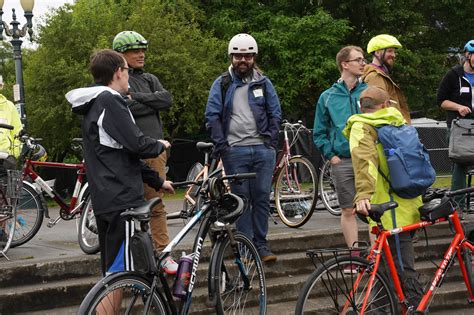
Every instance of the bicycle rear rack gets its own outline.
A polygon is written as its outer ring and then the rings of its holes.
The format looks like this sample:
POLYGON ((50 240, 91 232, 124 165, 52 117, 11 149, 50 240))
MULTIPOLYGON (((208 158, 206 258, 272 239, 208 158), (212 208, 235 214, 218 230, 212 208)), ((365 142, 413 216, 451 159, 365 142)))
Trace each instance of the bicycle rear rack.
POLYGON ((357 242, 358 247, 346 248, 334 248, 312 249, 306 251, 306 256, 310 258, 316 269, 320 265, 325 266, 328 260, 343 256, 360 257, 365 257, 368 251, 369 247, 367 242, 357 242))

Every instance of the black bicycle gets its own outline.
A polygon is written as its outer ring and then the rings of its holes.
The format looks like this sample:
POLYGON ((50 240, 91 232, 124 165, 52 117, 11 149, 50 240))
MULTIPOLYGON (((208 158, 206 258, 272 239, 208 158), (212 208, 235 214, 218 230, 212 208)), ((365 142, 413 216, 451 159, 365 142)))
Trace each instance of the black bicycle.
POLYGON ((234 231, 232 224, 244 211, 244 201, 239 197, 226 191, 225 181, 238 181, 255 177, 255 173, 229 175, 221 177, 211 177, 199 182, 191 181, 173 184, 177 187, 192 185, 198 185, 201 200, 194 216, 161 253, 156 254, 153 249, 151 239, 148 232, 150 216, 150 209, 160 202, 159 198, 151 199, 141 207, 126 211, 121 215, 125 220, 139 222, 140 227, 130 241, 135 271, 112 274, 99 281, 86 296, 79 309, 78 314, 94 314, 98 313, 117 314, 133 314, 137 313, 150 314, 188 314, 191 305, 192 295, 197 279, 197 271, 202 252, 204 240, 209 233, 213 243, 208 272, 208 283, 209 299, 218 314, 266 314, 267 299, 265 278, 262 262, 252 241, 242 234, 234 231), (185 260, 181 259, 174 285, 171 289, 164 274, 160 269, 161 263, 191 230, 199 224, 192 251, 188 258, 187 266, 189 270, 185 271, 185 260))

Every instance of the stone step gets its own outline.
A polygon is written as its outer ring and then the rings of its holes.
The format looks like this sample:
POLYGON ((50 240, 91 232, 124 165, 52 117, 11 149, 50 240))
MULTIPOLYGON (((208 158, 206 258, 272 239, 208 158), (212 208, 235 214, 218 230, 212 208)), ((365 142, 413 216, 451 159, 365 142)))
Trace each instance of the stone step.
MULTIPOLYGON (((474 304, 469 304, 468 299, 467 292, 464 284, 458 283, 444 283, 436 293, 429 308, 429 314, 448 314, 453 315, 470 314, 474 314, 474 304)), ((293 315, 296 307, 297 298, 292 299, 286 300, 275 303, 269 303, 267 307, 267 314, 284 315, 293 315)), ((315 305, 321 307, 321 309, 312 309, 308 310, 308 314, 323 314, 329 311, 326 309, 322 309, 330 303, 330 300, 321 298, 316 300, 315 305)), ((251 313, 255 310, 254 309, 247 310, 251 313)))
MULTIPOLYGON (((23 284, 30 284, 53 281, 57 279, 84 277, 100 274, 99 267, 100 255, 92 255, 63 259, 65 260, 54 260, 32 263, 7 262, 2 264, 2 271, 0 274, 0 281, 3 287, 13 286, 23 284)), ((335 247, 345 247, 343 237, 339 231, 329 231, 325 231, 290 233, 279 235, 271 235, 270 240, 270 245, 273 251, 280 257, 288 253, 293 253, 305 260, 305 253, 308 249, 335 247)), ((439 257, 439 253, 447 248, 448 239, 444 238, 447 227, 445 223, 432 227, 429 236, 429 244, 427 248, 423 235, 420 235, 420 239, 415 245, 415 252, 417 255, 417 259, 427 259, 431 257, 439 257), (445 225, 443 229, 437 227, 445 225)), ((202 256, 202 263, 208 262, 211 252, 211 245, 208 240, 204 245, 202 256)), ((188 244, 187 246, 179 246, 176 250, 175 258, 179 257, 182 251, 190 253, 192 249, 188 244)), ((360 234, 361 240, 367 240, 367 234, 363 230, 360 234)))
MULTIPOLYGON (((5 262, 0 273, 0 314, 14 312, 43 312, 45 307, 53 308, 71 305, 79 305, 85 295, 99 278, 99 255, 94 255, 65 259, 60 261, 54 260, 31 263, 5 262)), ((278 262, 264 266, 268 287, 268 300, 270 305, 292 299, 296 299, 299 291, 310 274, 314 271, 315 267, 305 253, 307 249, 334 247, 346 247, 340 230, 299 231, 268 235, 271 249, 278 254, 278 262)), ((451 235, 447 224, 439 224, 428 229, 429 243, 427 248, 424 239, 424 235, 420 233, 420 239, 415 245, 415 251, 417 255, 417 267, 423 275, 428 275, 426 282, 430 279, 435 268, 428 260, 433 258, 439 264, 441 254, 447 249, 449 240, 447 236, 451 235)), ((197 314, 206 314, 214 309, 207 304, 207 275, 208 261, 211 251, 210 242, 206 241, 203 251, 198 277, 198 287, 193 296, 193 312, 197 314)), ((454 267, 448 276, 447 281, 461 281, 459 268, 454 267)), ((189 244, 177 248, 176 253, 183 251, 187 253, 192 252, 189 244)), ((361 229, 359 233, 362 240, 367 239, 367 230, 361 229)), ((170 284, 174 280, 170 277, 170 284)))
MULTIPOLYGON (((297 297, 307 278, 307 274, 306 275, 292 276, 275 278, 267 280, 267 297, 268 305, 267 314, 293 314, 296 303, 297 297)), ((436 295, 430 308, 430 314, 446 314, 446 308, 449 308, 449 314, 472 314, 474 311, 474 305, 470 306, 467 302, 467 295, 465 287, 462 283, 454 283, 446 282, 441 286, 436 295)), ((207 288, 197 288, 193 293, 193 304, 190 314, 198 315, 203 314, 214 314, 214 309, 207 300, 207 288)), ((74 303, 69 299, 66 304, 70 306, 56 307, 63 304, 53 304, 56 308, 43 310, 23 310, 29 314, 48 314, 52 315, 59 314, 76 314, 79 303, 74 303)), ((54 296, 54 292, 49 291, 45 288, 44 296, 54 296)), ((15 308, 9 308, 10 312, 22 313, 15 308)), ((257 310, 251 308, 245 314, 251 314, 257 310)), ((67 297, 72 296, 69 291, 67 297)), ((37 288, 32 288, 32 290, 37 290, 37 288)))

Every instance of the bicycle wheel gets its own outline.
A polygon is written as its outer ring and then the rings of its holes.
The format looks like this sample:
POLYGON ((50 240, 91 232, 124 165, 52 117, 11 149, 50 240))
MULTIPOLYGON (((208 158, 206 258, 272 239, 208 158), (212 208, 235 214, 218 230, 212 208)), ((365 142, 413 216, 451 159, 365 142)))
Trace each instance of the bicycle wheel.
MULTIPOLYGON (((370 274, 368 261, 362 258, 345 256, 346 257, 334 258, 326 262, 317 269, 307 280, 299 295, 295 311, 295 315, 304 314, 358 314, 361 310, 363 302, 368 285, 370 274)), ((395 296, 384 275, 379 271, 377 271, 373 286, 370 294, 365 314, 398 314, 397 303, 395 296)))
POLYGON ((340 216, 342 211, 339 205, 338 197, 337 196, 333 179, 331 173, 331 165, 329 160, 323 164, 321 170, 319 180, 320 181, 319 185, 319 189, 320 197, 325 207, 329 213, 336 216, 340 216))
MULTIPOLYGON (((109 276, 101 280, 91 289, 82 302, 80 306, 77 314, 83 315, 96 314, 142 314, 146 303, 151 294, 151 281, 140 274, 128 272, 121 272, 109 276)), ((169 310, 161 294, 155 290, 152 296, 152 300, 147 314, 170 314, 169 310)))
POLYGON ((7 202, 2 197, 2 201, 0 203, 0 257, 5 256, 8 250, 11 246, 15 231, 16 227, 16 207, 9 206, 7 202))
POLYGON ((464 264, 465 265, 468 277, 469 283, 471 290, 474 290, 474 273, 473 275, 474 267, 474 261, 473 257, 472 252, 468 247, 467 249, 466 247, 462 249, 462 256, 464 264))
POLYGON ((234 237, 239 258, 234 253, 228 236, 218 242, 213 250, 217 251, 212 255, 211 266, 209 277, 210 284, 209 291, 217 297, 216 310, 217 314, 257 314, 262 315, 266 313, 267 300, 266 291, 266 284, 262 262, 253 243, 243 234, 235 233, 234 237))
POLYGON ((282 168, 277 177, 274 194, 275 196, 275 205, 279 216, 284 224, 290 227, 295 228, 302 226, 310 219, 315 209, 317 198, 317 179, 315 170, 310 161, 303 157, 292 157, 289 161, 287 167, 282 168))
POLYGON ((18 201, 15 234, 12 241, 11 247, 19 246, 31 240, 38 232, 42 225, 44 214, 44 210, 41 197, 35 189, 27 184, 23 183, 20 197, 18 201))
POLYGON ((97 254, 100 250, 99 246, 98 231, 97 226, 93 210, 92 203, 90 195, 89 195, 84 202, 84 203, 79 221, 78 236, 78 240, 80 247, 84 253, 89 254, 97 254))

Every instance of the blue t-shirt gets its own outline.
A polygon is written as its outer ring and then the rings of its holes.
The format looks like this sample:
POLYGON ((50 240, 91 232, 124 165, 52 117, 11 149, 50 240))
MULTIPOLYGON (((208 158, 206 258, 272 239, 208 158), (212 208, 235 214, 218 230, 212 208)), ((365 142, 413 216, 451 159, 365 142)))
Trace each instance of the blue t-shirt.
POLYGON ((473 85, 474 87, 474 73, 468 73, 464 72, 464 76, 468 79, 472 87, 473 85))

